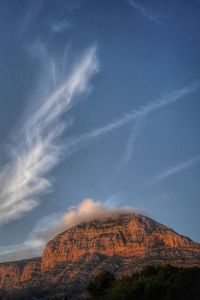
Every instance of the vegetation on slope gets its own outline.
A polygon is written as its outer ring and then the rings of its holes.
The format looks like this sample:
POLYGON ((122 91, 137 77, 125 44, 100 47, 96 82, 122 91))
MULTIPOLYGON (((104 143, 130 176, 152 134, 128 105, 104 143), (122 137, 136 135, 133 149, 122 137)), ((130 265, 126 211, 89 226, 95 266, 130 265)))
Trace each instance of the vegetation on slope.
POLYGON ((89 295, 88 299, 109 300, 185 300, 200 300, 200 268, 178 268, 168 265, 163 266, 147 266, 142 271, 132 275, 124 277, 121 279, 117 279, 109 272, 104 272, 98 275, 95 280, 89 283, 87 287, 87 291, 89 295))

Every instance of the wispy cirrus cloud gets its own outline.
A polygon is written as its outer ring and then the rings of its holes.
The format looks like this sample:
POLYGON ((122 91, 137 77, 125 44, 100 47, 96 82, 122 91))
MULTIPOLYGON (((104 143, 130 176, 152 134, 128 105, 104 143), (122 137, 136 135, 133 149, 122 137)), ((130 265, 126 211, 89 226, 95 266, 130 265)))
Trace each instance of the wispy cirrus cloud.
POLYGON ((130 134, 123 153, 122 154, 119 164, 118 169, 120 169, 124 166, 126 166, 131 159, 132 157, 135 144, 142 130, 146 123, 146 119, 149 115, 157 110, 161 109, 166 106, 181 99, 183 97, 191 93, 196 91, 199 87, 199 83, 197 82, 192 85, 181 89, 178 89, 168 94, 164 94, 161 98, 151 103, 145 107, 141 109, 142 113, 138 114, 135 121, 130 134))
POLYGON ((151 180, 151 185, 154 185, 167 178, 180 172, 185 171, 185 170, 190 168, 200 163, 200 155, 198 156, 196 156, 188 160, 178 164, 166 170, 165 170, 157 175, 153 177, 152 182, 151 180))
MULTIPOLYGON (((191 93, 196 91, 198 89, 199 85, 198 83, 195 83, 190 86, 186 86, 181 89, 174 90, 173 92, 166 94, 166 93, 162 96, 153 102, 150 103, 134 112, 133 113, 132 118, 133 116, 133 124, 131 132, 125 145, 125 149, 122 154, 118 165, 115 171, 118 172, 129 163, 132 157, 135 145, 139 136, 140 136, 141 132, 146 124, 147 118, 150 115, 154 112, 167 106, 174 102, 178 101, 183 97, 191 93)), ((126 121, 129 121, 128 117, 126 121)))
POLYGON ((131 123, 138 122, 135 126, 131 135, 123 159, 126 163, 130 158, 131 154, 131 150, 136 139, 139 133, 139 131, 144 123, 146 117, 152 113, 167 106, 180 100, 186 96, 198 90, 199 88, 199 84, 200 83, 196 82, 192 84, 175 90, 170 93, 165 94, 156 100, 151 102, 146 105, 131 112, 126 114, 122 117, 101 127, 95 129, 87 133, 77 136, 68 139, 66 144, 68 149, 67 153, 70 155, 94 140, 102 136, 120 128, 121 127, 131 123))
MULTIPOLYGON (((47 97, 38 101, 34 108, 31 109, 26 117, 20 133, 16 139, 16 143, 10 146, 10 155, 7 164, 1 165, 0 178, 0 223, 7 222, 18 217, 31 210, 38 205, 39 201, 38 194, 49 191, 51 184, 47 177, 48 172, 60 161, 63 151, 59 138, 63 132, 70 124, 70 118, 62 122, 62 115, 68 111, 77 102, 77 97, 86 94, 90 91, 90 82, 92 78, 99 70, 99 65, 96 53, 96 46, 91 46, 82 56, 77 59, 71 71, 68 75, 66 80, 47 97)), ((36 97, 41 98, 40 92, 36 97)))
POLYGON ((166 20, 165 16, 161 13, 151 8, 151 5, 153 4, 145 3, 144 1, 134 0, 127 0, 127 1, 131 7, 139 12, 139 13, 150 21, 160 25, 164 25, 166 24, 166 20))
POLYGON ((73 26, 72 25, 69 21, 63 20, 61 21, 59 21, 51 24, 50 27, 52 32, 56 34, 59 34, 72 29, 73 26))

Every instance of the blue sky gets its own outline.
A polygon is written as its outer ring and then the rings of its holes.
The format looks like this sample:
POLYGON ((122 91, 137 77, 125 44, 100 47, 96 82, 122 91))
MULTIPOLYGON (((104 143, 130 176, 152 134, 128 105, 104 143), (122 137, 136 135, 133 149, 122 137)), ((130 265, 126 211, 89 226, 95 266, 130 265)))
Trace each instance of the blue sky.
POLYGON ((200 45, 200 6, 199 1, 154 1, 119 0, 99 1, 95 0, 23 1, 0 0, 1 9, 0 16, 0 68, 0 259, 5 260, 31 256, 41 252, 41 244, 37 237, 50 227, 57 226, 65 213, 71 209, 75 215, 89 206, 90 213, 100 207, 132 207, 167 225, 182 234, 189 236, 200 243, 199 227, 200 195, 200 141, 199 137, 200 115, 200 63, 199 59, 200 45), (93 200, 84 202, 80 205, 83 200, 88 198, 93 200))

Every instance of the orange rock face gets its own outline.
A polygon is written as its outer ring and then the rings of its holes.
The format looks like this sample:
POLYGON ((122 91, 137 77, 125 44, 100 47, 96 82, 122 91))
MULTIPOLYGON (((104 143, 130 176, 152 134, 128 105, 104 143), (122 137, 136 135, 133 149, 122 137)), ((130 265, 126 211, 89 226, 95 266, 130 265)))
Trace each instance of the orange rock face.
POLYGON ((1 263, 0 266, 0 288, 4 288, 8 289, 13 288, 18 285, 19 282, 25 281, 33 277, 39 270, 40 272, 40 265, 41 259, 39 258, 34 258, 32 259, 14 262, 5 263, 1 263))
POLYGON ((59 235, 48 243, 44 251, 42 259, 41 267, 44 272, 54 267, 59 263, 76 261, 80 257, 85 254, 92 254, 96 253, 109 256, 136 257, 154 256, 160 253, 167 256, 176 253, 183 257, 191 252, 200 254, 200 249, 199 245, 191 241, 189 238, 179 235, 172 230, 163 225, 156 222, 142 215, 131 214, 129 215, 122 215, 116 219, 116 218, 103 221, 95 221, 81 224, 59 235))
POLYGON ((131 273, 147 264, 169 263, 178 266, 200 266, 200 245, 185 237, 178 234, 171 229, 147 217, 137 214, 125 214, 117 217, 110 217, 109 219, 92 221, 80 224, 58 235, 48 243, 41 258, 17 262, 5 263, 0 264, 0 288, 9 290, 15 287, 20 288, 36 286, 39 287, 42 283, 44 287, 54 284, 58 287, 61 282, 69 285, 69 281, 73 285, 76 280, 79 285, 86 280, 102 269, 108 269, 116 274, 122 274, 131 273))

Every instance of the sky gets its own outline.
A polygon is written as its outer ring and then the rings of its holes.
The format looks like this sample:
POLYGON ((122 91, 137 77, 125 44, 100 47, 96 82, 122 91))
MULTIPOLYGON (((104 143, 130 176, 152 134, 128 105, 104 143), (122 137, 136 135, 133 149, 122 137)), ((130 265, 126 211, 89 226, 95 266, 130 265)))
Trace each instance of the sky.
POLYGON ((200 1, 168 0, 164 1, 154 0, 60 0, 22 1, 0 0, 0 70, 0 261, 4 261, 40 255, 47 240, 57 233, 82 220, 111 211, 134 211, 142 213, 172 228, 179 233, 190 237, 195 241, 200 242, 200 141, 199 137, 200 125, 200 17, 200 1))

